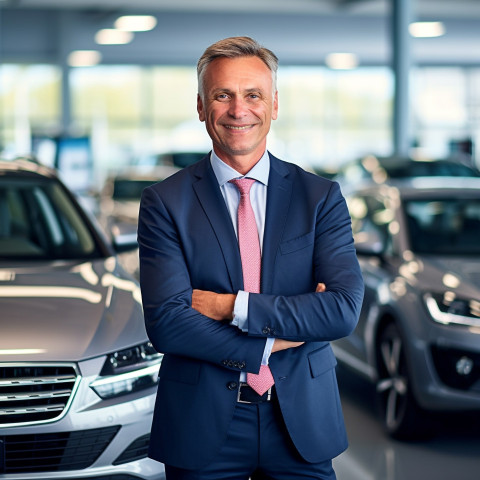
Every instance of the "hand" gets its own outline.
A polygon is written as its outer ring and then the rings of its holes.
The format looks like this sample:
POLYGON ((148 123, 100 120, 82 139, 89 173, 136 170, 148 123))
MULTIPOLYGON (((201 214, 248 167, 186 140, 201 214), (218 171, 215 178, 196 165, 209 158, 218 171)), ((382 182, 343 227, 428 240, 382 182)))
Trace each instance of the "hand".
POLYGON ((216 321, 229 320, 233 320, 233 312, 236 295, 234 294, 220 294, 213 292, 194 289, 192 293, 192 307, 200 313, 216 321))
POLYGON ((274 342, 271 353, 273 354, 274 353, 283 350, 291 348, 295 348, 300 346, 304 344, 306 342, 297 342, 280 339, 276 338, 274 342))
POLYGON ((315 292, 317 293, 321 293, 326 291, 326 285, 323 283, 318 283, 315 292))

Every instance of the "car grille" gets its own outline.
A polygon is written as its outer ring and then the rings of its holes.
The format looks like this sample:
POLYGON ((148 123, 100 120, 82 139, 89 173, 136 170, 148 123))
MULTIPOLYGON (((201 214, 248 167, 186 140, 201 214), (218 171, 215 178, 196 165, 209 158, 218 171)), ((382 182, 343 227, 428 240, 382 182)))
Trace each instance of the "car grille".
POLYGON ((109 444, 120 428, 118 425, 110 427, 80 431, 47 434, 15 435, 0 436, 0 448, 3 454, 3 462, 0 462, 0 473, 13 474, 54 471, 62 471, 84 469, 93 464, 109 444))
POLYGON ((0 427, 40 423, 57 420, 63 416, 73 397, 79 378, 73 365, 5 364, 0 364, 0 427))
POLYGON ((150 440, 150 434, 147 434, 138 438, 129 445, 123 452, 113 463, 113 465, 119 465, 125 463, 127 463, 147 457, 150 440))

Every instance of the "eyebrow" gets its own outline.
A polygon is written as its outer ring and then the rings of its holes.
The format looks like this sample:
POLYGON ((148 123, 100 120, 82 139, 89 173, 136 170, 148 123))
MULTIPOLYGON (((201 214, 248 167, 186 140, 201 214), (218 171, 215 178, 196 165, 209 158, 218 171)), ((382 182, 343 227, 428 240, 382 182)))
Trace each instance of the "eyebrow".
MULTIPOLYGON (((227 88, 217 88, 210 93, 214 94, 212 95, 220 93, 234 94, 235 92, 227 88)), ((263 89, 255 87, 251 88, 249 88, 242 91, 244 93, 264 93, 263 89)))

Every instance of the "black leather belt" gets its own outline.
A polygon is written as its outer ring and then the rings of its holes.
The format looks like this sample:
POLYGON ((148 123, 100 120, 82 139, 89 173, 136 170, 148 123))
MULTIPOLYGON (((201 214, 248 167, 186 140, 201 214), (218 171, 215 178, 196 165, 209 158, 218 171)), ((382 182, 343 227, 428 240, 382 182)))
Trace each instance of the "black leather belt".
POLYGON ((240 403, 253 404, 257 404, 272 401, 272 387, 268 390, 262 395, 260 395, 254 390, 246 383, 241 383, 238 392, 237 401, 240 403))

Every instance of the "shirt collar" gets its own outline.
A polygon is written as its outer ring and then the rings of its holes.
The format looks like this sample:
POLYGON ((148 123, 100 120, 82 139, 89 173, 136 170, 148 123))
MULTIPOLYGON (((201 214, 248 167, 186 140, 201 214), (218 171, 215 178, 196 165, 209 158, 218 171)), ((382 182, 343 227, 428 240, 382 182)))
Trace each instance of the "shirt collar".
MULTIPOLYGON (((244 176, 225 163, 217 156, 212 149, 210 160, 219 185, 221 186, 233 179, 244 176)), ((268 185, 268 181, 270 165, 270 159, 267 151, 265 151, 261 158, 245 176, 251 178, 252 178, 266 186, 268 185)))

